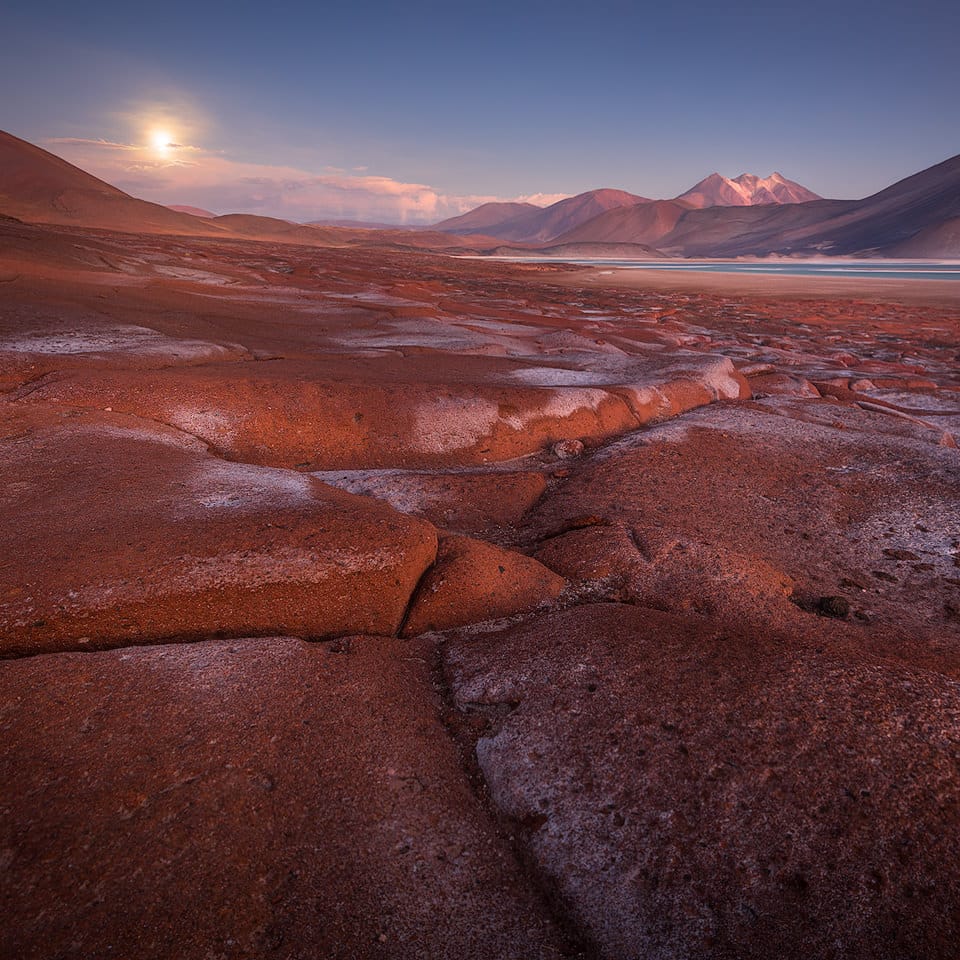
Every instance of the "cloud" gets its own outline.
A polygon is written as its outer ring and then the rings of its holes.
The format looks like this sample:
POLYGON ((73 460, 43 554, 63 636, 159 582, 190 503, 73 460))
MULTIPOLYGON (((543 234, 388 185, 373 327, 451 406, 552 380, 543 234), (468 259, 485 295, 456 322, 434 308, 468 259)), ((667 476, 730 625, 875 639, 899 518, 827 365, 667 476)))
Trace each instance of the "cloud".
MULTIPOLYGON (((242 212, 269 215, 302 222, 321 219, 349 219, 416 224, 430 223, 463 213, 483 203, 506 199, 494 196, 448 194, 425 184, 403 182, 384 176, 368 175, 365 167, 354 167, 352 174, 327 166, 321 174, 286 166, 245 163, 196 146, 169 143, 164 149, 85 138, 56 138, 45 141, 54 152, 92 174, 140 198, 164 204, 192 205, 222 213, 242 212)), ((538 194, 507 199, 545 205, 564 198, 567 194, 538 194)))
POLYGON ((544 193, 537 193, 514 198, 515 202, 525 202, 544 207, 560 201, 569 198, 571 194, 561 193, 554 193, 550 194, 544 193))
POLYGON ((100 139, 75 138, 71 137, 63 137, 59 138, 48 138, 45 143, 54 147, 68 147, 68 152, 75 148, 94 148, 101 150, 135 151, 142 149, 130 144, 123 144, 100 139))

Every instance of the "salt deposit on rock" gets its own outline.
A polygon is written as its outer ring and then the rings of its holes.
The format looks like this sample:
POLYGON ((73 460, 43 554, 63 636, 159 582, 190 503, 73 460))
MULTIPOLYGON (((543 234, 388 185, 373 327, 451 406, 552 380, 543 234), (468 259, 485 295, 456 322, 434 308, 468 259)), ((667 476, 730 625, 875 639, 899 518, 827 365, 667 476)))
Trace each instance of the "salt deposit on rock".
POLYGON ((370 500, 352 496, 295 473, 214 461, 208 453, 116 429, 99 430, 97 416, 38 418, 29 433, 3 446, 0 467, 3 483, 30 476, 29 486, 16 488, 0 504, 5 516, 0 566, 0 650, 4 655, 116 646, 171 637, 194 638, 216 634, 285 633, 316 637, 359 632, 395 634, 420 576, 435 558, 437 539, 433 526, 370 500))
MULTIPOLYGON (((398 247, 395 234, 294 226, 244 217, 231 239, 149 236, 33 226, 0 219, 0 822, 3 948, 13 957, 288 958, 600 957, 954 960, 960 927, 956 909, 960 643, 960 511, 955 440, 960 378, 956 300, 922 282, 872 287, 854 301, 816 280, 688 278, 448 257, 398 247)), ((436 244, 427 230, 403 242, 436 244)))
POLYGON ((737 630, 720 635, 702 622, 620 605, 595 605, 447 647, 447 670, 459 707, 498 718, 476 744, 477 757, 493 802, 513 823, 532 859, 557 888, 564 904, 606 957, 827 957, 838 951, 847 957, 951 956, 960 928, 952 891, 960 879, 960 685, 935 674, 866 659, 786 646, 737 630))
POLYGON ((453 745, 437 720, 442 707, 432 689, 424 649, 414 643, 363 637, 337 647, 277 638, 153 646, 89 654, 61 654, 0 663, 0 778, 3 785, 4 949, 10 957, 41 960, 57 955, 204 958, 213 950, 225 956, 441 957, 455 944, 457 956, 477 960, 512 954, 544 960, 566 955, 562 936, 468 784, 453 745))

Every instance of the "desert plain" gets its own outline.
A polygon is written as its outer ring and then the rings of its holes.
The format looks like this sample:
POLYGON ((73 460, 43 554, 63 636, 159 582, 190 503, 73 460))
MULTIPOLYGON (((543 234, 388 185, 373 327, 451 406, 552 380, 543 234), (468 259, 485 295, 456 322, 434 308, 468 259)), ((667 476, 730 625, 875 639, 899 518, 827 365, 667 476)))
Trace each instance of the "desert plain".
POLYGON ((949 284, 660 277, 559 265, 501 263, 350 239, 312 247, 266 239, 165 236, 24 223, 0 219, 0 953, 9 958, 303 958, 956 958, 960 933, 960 304, 949 284))

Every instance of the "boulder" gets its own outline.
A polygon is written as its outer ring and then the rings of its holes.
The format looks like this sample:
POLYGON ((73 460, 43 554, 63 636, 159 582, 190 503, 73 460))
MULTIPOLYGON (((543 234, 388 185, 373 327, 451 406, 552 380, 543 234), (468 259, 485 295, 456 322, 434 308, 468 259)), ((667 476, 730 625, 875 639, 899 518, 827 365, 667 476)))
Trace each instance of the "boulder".
POLYGON ((33 960, 136 957, 140 960, 367 958, 560 958, 563 942, 505 841, 473 793, 441 720, 441 704, 431 685, 429 652, 412 642, 360 636, 330 644, 308 644, 287 637, 130 648, 86 654, 61 654, 0 662, 0 899, 3 909, 0 950, 5 957, 33 960))
POLYGON ((565 580, 532 558, 467 537, 448 536, 441 538, 436 564, 426 573, 413 598, 409 614, 403 629, 403 636, 415 636, 428 630, 443 630, 482 621, 528 612, 558 597, 565 586, 565 580))
POLYGON ((5 655, 106 647, 174 638, 285 633, 309 638, 359 632, 391 635, 397 631, 418 580, 436 556, 436 530, 425 521, 396 512, 383 503, 345 493, 297 472, 227 462, 210 454, 201 442, 172 429, 113 414, 69 414, 33 409, 32 420, 15 419, 7 428, 18 431, 0 443, 0 611, 0 653, 5 655))
POLYGON ((456 704, 465 714, 493 718, 476 743, 476 755, 493 803, 514 825, 530 857, 604 958, 848 958, 852 960, 953 959, 960 930, 954 893, 960 884, 960 685, 941 675, 869 658, 839 656, 743 630, 719 633, 706 621, 632 606, 595 604, 540 618, 530 623, 445 644, 446 671, 456 704))

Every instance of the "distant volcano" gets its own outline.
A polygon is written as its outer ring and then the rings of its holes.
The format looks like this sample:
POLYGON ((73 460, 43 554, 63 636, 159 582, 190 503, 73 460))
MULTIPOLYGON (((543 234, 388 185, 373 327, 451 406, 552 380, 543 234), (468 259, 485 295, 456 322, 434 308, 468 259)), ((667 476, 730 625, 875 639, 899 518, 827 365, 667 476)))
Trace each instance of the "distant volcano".
POLYGON ((821 197, 800 184, 785 178, 777 171, 765 178, 745 173, 732 180, 714 172, 675 199, 680 202, 696 208, 716 206, 746 206, 770 204, 802 203, 822 199, 821 197))

